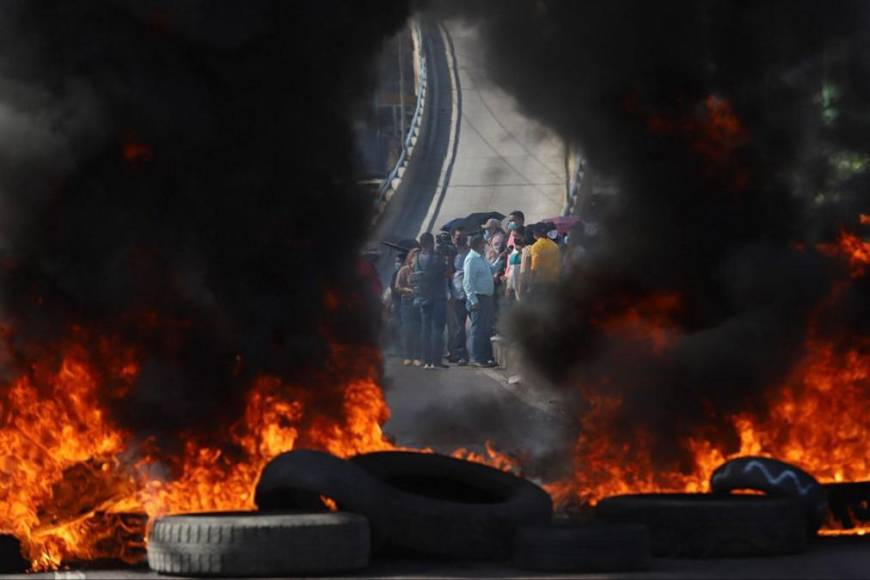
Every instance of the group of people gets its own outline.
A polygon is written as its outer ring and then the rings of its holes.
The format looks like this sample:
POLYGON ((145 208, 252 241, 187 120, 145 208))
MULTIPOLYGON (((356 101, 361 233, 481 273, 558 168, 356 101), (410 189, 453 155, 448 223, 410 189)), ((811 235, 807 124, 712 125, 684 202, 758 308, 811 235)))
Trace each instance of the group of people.
POLYGON ((491 342, 498 313, 513 302, 524 300, 543 292, 558 280, 563 259, 559 236, 552 224, 537 224, 526 228, 523 211, 512 211, 503 224, 498 219, 490 219, 470 232, 460 226, 436 236, 427 232, 420 236, 417 247, 397 256, 390 289, 392 321, 405 365, 415 365, 426 369, 449 368, 444 359, 460 366, 470 364, 480 367, 496 366, 491 342))

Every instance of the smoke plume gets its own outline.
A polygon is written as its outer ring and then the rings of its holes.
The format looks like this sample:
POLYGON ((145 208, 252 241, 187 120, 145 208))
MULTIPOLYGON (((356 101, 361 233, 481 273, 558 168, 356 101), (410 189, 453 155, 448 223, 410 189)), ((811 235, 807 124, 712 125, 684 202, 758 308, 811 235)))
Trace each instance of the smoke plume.
POLYGON ((9 352, 3 371, 14 374, 36 361, 58 357, 68 343, 82 347, 107 383, 101 392, 119 424, 139 435, 175 436, 183 432, 217 433, 242 410, 241 399, 255 375, 270 374, 305 387, 313 369, 324 369, 332 344, 371 345, 373 328, 356 272, 356 256, 369 222, 369 197, 354 185, 353 141, 350 124, 356 105, 376 81, 370 62, 387 36, 395 32, 408 16, 405 2, 335 1, 312 2, 100 1, 65 2, 28 0, 4 2, 0 11, 0 307, 9 352), (121 397, 113 393, 114 357, 127 348, 141 365, 134 386, 121 397))
POLYGON ((604 216, 603 241, 548 299, 533 299, 516 313, 512 328, 537 366, 558 384, 584 385, 591 400, 617 396, 623 398, 608 435, 630 446, 639 429, 650 435, 654 456, 670 466, 682 460, 677 442, 702 430, 718 440, 737 440, 728 416, 738 410, 764 414, 767 388, 779 385, 802 353, 809 327, 838 346, 855 346, 870 335, 870 295, 866 275, 839 289, 838 300, 817 317, 818 309, 838 281, 848 279, 849 264, 815 248, 835 242, 841 231, 860 232, 859 215, 868 213, 870 65, 870 13, 865 3, 797 1, 736 2, 729 0, 576 2, 565 0, 514 1, 443 6, 475 22, 486 44, 491 75, 528 113, 579 145, 595 174, 617 186, 619 194, 604 216))

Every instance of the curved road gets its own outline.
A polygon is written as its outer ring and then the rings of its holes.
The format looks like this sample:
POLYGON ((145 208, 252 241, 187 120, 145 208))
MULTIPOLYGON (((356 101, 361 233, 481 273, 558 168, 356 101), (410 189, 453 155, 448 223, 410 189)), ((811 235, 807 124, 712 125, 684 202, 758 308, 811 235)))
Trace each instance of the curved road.
POLYGON ((441 23, 422 17, 421 25, 424 52, 429 62, 429 92, 420 141, 399 189, 393 197, 378 225, 375 239, 392 237, 413 238, 423 231, 434 231, 450 219, 481 211, 497 211, 506 214, 515 209, 524 210, 528 223, 561 214, 566 197, 568 179, 564 144, 553 132, 522 114, 513 98, 495 86, 488 78, 479 39, 475 30, 457 21, 441 23))
POLYGON ((460 122, 456 136, 456 155, 442 199, 431 205, 424 225, 425 229, 436 229, 450 219, 481 211, 498 211, 504 214, 516 209, 523 210, 529 223, 560 215, 566 198, 567 176, 564 143, 552 131, 525 116, 518 108, 514 99, 498 88, 488 78, 481 44, 475 29, 457 21, 449 21, 444 26, 451 41, 458 78, 460 122))
MULTIPOLYGON (((477 211, 522 209, 532 221, 560 214, 565 190, 562 144, 549 133, 517 112, 512 100, 487 82, 482 64, 475 59, 477 48, 474 32, 451 22, 443 26, 433 20, 421 19, 423 49, 429 64, 429 86, 424 121, 414 155, 400 185, 383 214, 375 238, 416 238, 421 231, 438 228, 447 220, 477 211)), ((386 357, 385 392, 393 414, 384 429, 401 444, 434 447, 445 452, 462 446, 479 450, 484 440, 491 439, 503 450, 518 450, 539 454, 555 446, 559 427, 546 400, 527 402, 501 371, 453 367, 435 372, 404 366, 394 357, 386 357)), ((392 257, 387 253, 381 261, 381 274, 386 282, 392 273, 392 257)))
MULTIPOLYGON (((455 81, 449 63, 449 39, 445 38, 437 21, 421 16, 420 20, 422 48, 428 64, 427 102, 423 112, 424 117, 413 156, 399 186, 380 219, 373 237, 379 240, 394 238, 416 238, 438 188, 443 163, 448 154, 451 134, 455 131, 450 121, 453 107, 453 85, 455 81)), ((385 263, 384 267, 390 271, 391 263, 385 263)))

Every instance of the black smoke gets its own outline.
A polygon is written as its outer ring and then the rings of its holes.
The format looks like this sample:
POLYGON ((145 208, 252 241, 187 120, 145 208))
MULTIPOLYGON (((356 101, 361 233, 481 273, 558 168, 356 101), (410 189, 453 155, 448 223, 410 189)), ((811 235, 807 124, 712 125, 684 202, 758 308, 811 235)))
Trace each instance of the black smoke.
POLYGON ((170 437, 186 431, 223 436, 226 422, 240 415, 242 398, 254 377, 265 372, 302 386, 328 363, 330 344, 372 346, 373 328, 355 263, 370 220, 370 198, 355 185, 351 123, 357 106, 377 81, 371 63, 385 39, 399 29, 409 14, 406 2, 341 1, 295 2, 88 0, 77 2, 27 0, 4 2, 0 10, 0 306, 11 352, 6 374, 20 373, 36 360, 59 355, 70 342, 81 345, 97 369, 114 419, 137 434, 170 437), (124 398, 112 397, 118 353, 131 348, 141 366, 138 378, 124 398))
MULTIPOLYGON (((837 282, 848 278, 848 265, 816 250, 816 244, 834 242, 841 231, 860 232, 859 215, 870 209, 866 158, 870 152, 870 5, 860 2, 694 0, 579 2, 571 0, 517 0, 497 3, 473 2, 442 4, 447 14, 463 16, 476 24, 488 50, 484 56, 494 80, 519 100, 520 108, 580 146, 594 173, 618 186, 619 196, 604 218, 604 238, 581 267, 547 298, 534 298, 515 314, 512 328, 537 366, 558 384, 584 384, 596 394, 624 397, 610 436, 631 446, 637 428, 652 434, 654 456, 668 464, 681 460, 678 442, 702 429, 713 437, 737 442, 727 417, 736 410, 764 414, 767 388, 779 385, 802 354, 811 318, 837 282), (654 354, 645 342, 605 330, 606 324, 655 296, 678 296, 678 305, 667 316, 671 347, 654 354), (716 113, 740 119, 725 141, 704 136, 716 113)), ((840 347, 865 345, 870 332, 867 276, 852 282, 815 328, 840 347)))

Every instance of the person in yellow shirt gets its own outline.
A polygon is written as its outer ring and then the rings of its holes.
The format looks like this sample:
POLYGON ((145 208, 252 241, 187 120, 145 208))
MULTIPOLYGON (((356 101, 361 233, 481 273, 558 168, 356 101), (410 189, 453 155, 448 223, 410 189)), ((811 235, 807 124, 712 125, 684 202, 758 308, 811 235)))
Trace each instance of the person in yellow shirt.
POLYGON ((557 283, 560 273, 561 254, 558 245, 547 237, 547 226, 538 223, 534 230, 535 243, 529 249, 529 288, 532 292, 536 292, 547 286, 557 283))

